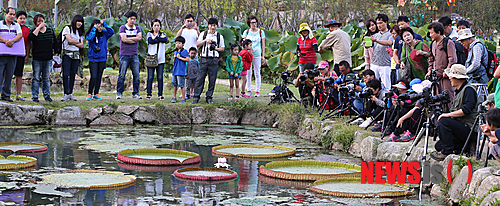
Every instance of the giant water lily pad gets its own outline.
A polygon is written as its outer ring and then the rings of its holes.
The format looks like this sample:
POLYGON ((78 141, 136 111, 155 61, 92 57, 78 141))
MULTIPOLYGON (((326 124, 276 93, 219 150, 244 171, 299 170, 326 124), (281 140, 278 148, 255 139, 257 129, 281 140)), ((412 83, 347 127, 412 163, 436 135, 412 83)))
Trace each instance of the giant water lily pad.
POLYGON ((2 142, 4 143, 0 143, 0 153, 18 153, 16 154, 24 153, 22 154, 29 153, 38 153, 47 151, 47 146, 42 144, 35 143, 31 143, 11 142, 2 142))
POLYGON ((358 198, 363 197, 394 197, 403 196, 411 194, 407 185, 373 184, 361 184, 361 178, 349 178, 345 179, 339 178, 334 178, 336 179, 320 180, 316 181, 308 188, 312 191, 322 194, 341 197, 354 197, 358 198))
POLYGON ((288 156, 295 154, 295 149, 293 148, 281 146, 258 145, 242 144, 235 144, 233 145, 225 145, 214 147, 212 148, 212 152, 217 155, 224 156, 231 156, 247 158, 272 158, 288 156))
POLYGON ((174 175, 176 178, 193 180, 210 181, 215 181, 228 180, 236 178, 239 175, 235 172, 230 170, 217 168, 207 168, 203 169, 197 168, 187 168, 185 169, 181 169, 174 171, 174 175))
POLYGON ((31 167, 36 165, 37 159, 32 157, 22 156, 18 155, 14 155, 8 156, 6 159, 5 157, 0 155, 0 170, 17 169, 26 168, 31 167))
POLYGON ((106 143, 105 143, 96 143, 98 144, 93 144, 84 146, 83 148, 90 150, 102 152, 108 152, 114 154, 115 154, 123 150, 130 149, 136 149, 147 148, 151 148, 152 146, 133 145, 127 144, 106 143))
POLYGON ((43 176, 41 183, 45 184, 49 184, 56 185, 60 187, 78 189, 101 189, 122 188, 134 184, 136 180, 136 177, 119 172, 104 171, 90 170, 70 170, 68 171, 63 171, 60 173, 51 174, 43 176))
POLYGON ((188 165, 184 165, 164 166, 154 166, 144 165, 130 164, 126 163, 118 162, 118 166, 121 168, 129 170, 141 171, 152 172, 172 172, 179 169, 186 168, 198 168, 200 164, 201 163, 197 163, 188 165))
POLYGON ((337 162, 317 161, 313 160, 299 160, 297 161, 278 161, 272 162, 260 167, 259 173, 266 176, 283 179, 293 180, 310 181, 326 179, 337 177, 346 177, 344 178, 360 177, 360 173, 361 169, 359 166, 343 163, 337 162))
POLYGON ((117 159, 126 163, 134 164, 149 165, 175 165, 192 164, 200 162, 201 160, 198 154, 191 152, 178 150, 168 149, 159 149, 131 149, 120 151, 118 154, 117 159))

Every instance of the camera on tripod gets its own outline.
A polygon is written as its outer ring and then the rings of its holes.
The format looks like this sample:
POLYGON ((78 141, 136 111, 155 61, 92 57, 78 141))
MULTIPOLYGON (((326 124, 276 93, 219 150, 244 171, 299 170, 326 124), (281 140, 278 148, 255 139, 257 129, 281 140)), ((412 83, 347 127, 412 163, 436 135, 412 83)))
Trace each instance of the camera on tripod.
POLYGON ((281 79, 285 81, 289 80, 288 79, 291 75, 291 74, 287 69, 285 72, 284 70, 281 74, 281 79))
POLYGON ((333 77, 329 77, 325 79, 324 84, 326 87, 332 87, 334 84, 335 79, 333 77))
POLYGON ((432 96, 432 89, 428 87, 424 88, 422 93, 420 94, 412 94, 406 93, 399 96, 398 99, 403 101, 407 100, 411 100, 412 102, 416 101, 420 99, 423 99, 423 104, 427 104, 431 105, 436 103, 441 102, 441 104, 446 104, 450 103, 450 98, 448 90, 442 91, 442 93, 434 96, 432 96))
POLYGON ((320 71, 317 69, 312 69, 314 70, 306 71, 305 71, 303 75, 300 78, 301 81, 305 81, 308 78, 312 78, 316 77, 320 75, 320 71))
POLYGON ((368 98, 373 95, 374 95, 374 94, 373 90, 372 90, 367 87, 365 87, 365 88, 359 95, 360 98, 368 98))

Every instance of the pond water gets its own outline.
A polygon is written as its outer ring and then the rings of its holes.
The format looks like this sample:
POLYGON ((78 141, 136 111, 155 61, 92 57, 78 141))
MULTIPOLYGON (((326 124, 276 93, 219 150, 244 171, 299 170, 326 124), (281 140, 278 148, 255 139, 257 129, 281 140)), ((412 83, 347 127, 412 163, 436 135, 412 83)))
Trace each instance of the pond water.
MULTIPOLYGON (((137 177, 136 184, 127 188, 110 190, 62 189, 62 192, 71 193, 73 197, 63 197, 37 194, 30 189, 9 190, 1 191, 0 201, 31 205, 130 205, 231 205, 242 202, 259 206, 259 202, 268 205, 329 205, 335 201, 354 202, 359 200, 340 199, 316 194, 307 190, 307 182, 286 181, 260 176, 258 171, 260 166, 271 161, 262 161, 233 158, 226 159, 231 169, 238 173, 237 179, 225 182, 211 183, 184 181, 174 177, 173 173, 176 169, 194 166, 174 167, 148 167, 118 163, 116 159, 116 152, 129 146, 157 147, 191 151, 200 154, 201 162, 193 167, 213 167, 217 160, 212 154, 212 146, 232 143, 278 145, 296 148, 296 155, 280 160, 319 160, 347 162, 356 164, 362 161, 344 154, 323 149, 319 145, 279 131, 275 129, 250 126, 195 125, 193 126, 147 126, 83 127, 62 128, 58 127, 30 127, 0 128, 0 142, 32 142, 46 144, 49 150, 43 154, 31 155, 38 159, 36 168, 25 169, 20 171, 0 171, 0 182, 23 181, 13 178, 29 174, 40 174, 63 169, 91 169, 123 172, 137 177), (248 197, 258 197, 261 199, 244 199, 248 197), (90 148, 104 150, 95 151, 90 148)), ((395 204, 399 205, 398 201, 406 199, 415 201, 415 196, 397 199, 395 204)))

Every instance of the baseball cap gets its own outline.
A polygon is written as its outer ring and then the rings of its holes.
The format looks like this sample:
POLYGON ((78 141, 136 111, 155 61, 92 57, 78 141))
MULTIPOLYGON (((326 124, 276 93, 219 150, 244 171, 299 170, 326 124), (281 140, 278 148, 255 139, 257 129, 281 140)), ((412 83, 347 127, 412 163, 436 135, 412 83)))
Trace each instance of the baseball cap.
POLYGON ((325 61, 321 61, 319 64, 318 68, 321 69, 325 68, 329 66, 328 62, 324 60, 325 61))
POLYGON ((494 93, 491 94, 490 93, 487 97, 486 101, 481 104, 486 107, 488 104, 495 103, 494 93))

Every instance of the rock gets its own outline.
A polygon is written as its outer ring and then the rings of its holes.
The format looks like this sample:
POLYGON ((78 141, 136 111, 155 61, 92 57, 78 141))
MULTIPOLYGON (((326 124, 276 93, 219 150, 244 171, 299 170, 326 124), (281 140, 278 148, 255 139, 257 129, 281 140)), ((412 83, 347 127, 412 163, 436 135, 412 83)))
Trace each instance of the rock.
POLYGON ((442 194, 441 187, 438 185, 433 185, 430 193, 432 196, 437 197, 444 198, 444 196, 442 194))
MULTIPOLYGON (((321 142, 321 140, 324 136, 325 135, 321 136, 322 132, 321 128, 319 124, 317 124, 317 120, 311 117, 312 118, 305 118, 302 125, 300 126, 299 131, 299 136, 304 139, 310 140, 317 143, 321 142)), ((334 135, 329 135, 330 137, 334 135)))
POLYGON ((212 124, 238 124, 239 121, 241 116, 242 116, 241 111, 231 110, 233 109, 221 108, 216 108, 215 111, 210 118, 209 123, 212 124))
POLYGON ((369 162, 371 162, 376 161, 377 151, 379 144, 383 142, 380 138, 370 136, 366 138, 361 142, 361 155, 363 160, 369 162))
POLYGON ((494 169, 490 167, 485 167, 487 168, 482 168, 475 171, 474 172, 472 176, 470 184, 468 188, 465 192, 467 198, 473 194, 477 193, 477 190, 483 180, 487 177, 493 175, 491 174, 495 171, 494 169))
POLYGON ((24 71, 22 76, 22 80, 31 80, 33 76, 33 72, 29 71, 24 71))
POLYGON ((110 83, 112 86, 116 86, 117 85, 118 77, 119 76, 111 76, 109 77, 110 83))
POLYGON ((64 107, 58 110, 57 112, 55 124, 58 125, 86 125, 86 122, 82 115, 81 108, 79 107, 73 106, 69 106, 71 107, 64 107))
MULTIPOLYGON (((408 142, 405 143, 401 142, 384 142, 378 145, 376 160, 379 161, 400 162, 403 161, 406 156, 406 152, 407 152, 412 143, 408 142)), ((419 161, 423 158, 422 157, 424 149, 419 147, 414 147, 410 154, 410 155, 407 160, 408 161, 419 161)))
POLYGON ((191 108, 192 119, 192 123, 195 124, 202 124, 207 122, 207 115, 204 107, 198 106, 199 107, 195 107, 191 108))
POLYGON ((33 106, 29 105, 19 105, 1 102, 0 103, 0 125, 29 125, 42 124, 46 124, 46 108, 42 106, 37 105, 33 106))
POLYGON ((453 180, 452 184, 448 192, 449 195, 451 200, 456 203, 461 199, 464 198, 464 190, 466 190, 468 185, 466 185, 468 178, 469 170, 467 166, 464 166, 461 170, 457 177, 453 180))
POLYGON ((243 115, 241 119, 241 124, 253 124, 270 125, 273 123, 277 115, 271 111, 267 109, 256 109, 258 110, 254 110, 246 111, 243 115))
POLYGON ((166 111, 157 110, 158 115, 158 119, 161 124, 191 124, 192 109, 191 108, 177 105, 167 105, 164 107, 166 111))
POLYGON ((480 205, 481 206, 497 206, 499 201, 500 201, 500 191, 496 191, 496 192, 490 194, 484 198, 480 205))
POLYGON ((479 187, 477 189, 476 198, 481 198, 486 195, 489 191, 490 189, 499 184, 500 184, 500 177, 498 176, 491 175, 491 176, 486 177, 481 183, 479 187))
POLYGON ((98 117, 100 116, 103 111, 103 108, 101 107, 94 107, 90 109, 87 112, 86 119, 90 120, 88 121, 92 121, 94 120, 98 117))
POLYGON ((348 151, 349 153, 350 154, 356 157, 360 158, 361 156, 361 149, 360 145, 363 139, 364 139, 364 135, 362 131, 356 131, 354 135, 354 139, 348 151))
POLYGON ((108 105, 104 107, 103 110, 103 114, 113 114, 115 110, 115 108, 113 106, 109 105, 108 105))
POLYGON ((111 115, 107 115, 101 116, 96 119, 90 123, 91 126, 98 125, 133 125, 134 122, 132 118, 131 117, 124 114, 115 114, 111 115))
MULTIPOLYGON (((447 171, 448 163, 451 161, 455 161, 459 160, 460 156, 453 154, 447 156, 444 161, 440 162, 442 167, 443 167, 443 171, 442 173, 445 180, 447 180, 447 171)), ((457 170, 455 165, 452 165, 452 170, 451 174, 452 178, 455 178, 458 174, 460 171, 457 170)))
POLYGON ((156 116, 147 109, 143 107, 141 107, 132 115, 133 120, 139 123, 153 124, 154 123, 157 121, 156 116))
POLYGON ((131 106, 118 106, 118 108, 116 110, 117 113, 124 113, 125 115, 129 115, 136 111, 139 107, 140 106, 133 105, 131 106))
POLYGON ((55 119, 55 110, 49 110, 48 109, 46 118, 47 124, 53 124, 53 122, 55 119))

